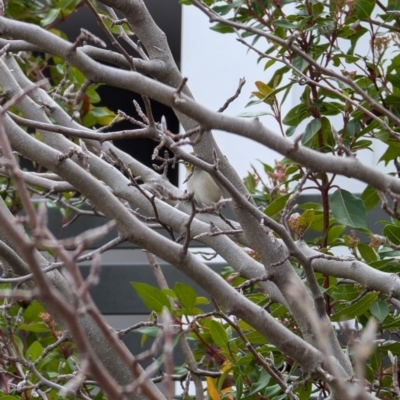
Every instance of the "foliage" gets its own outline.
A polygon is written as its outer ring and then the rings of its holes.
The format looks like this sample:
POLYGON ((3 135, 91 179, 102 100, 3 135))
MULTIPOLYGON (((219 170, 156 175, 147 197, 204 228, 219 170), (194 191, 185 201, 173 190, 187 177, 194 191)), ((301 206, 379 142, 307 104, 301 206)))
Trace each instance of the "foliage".
MULTIPOLYGON (((31 398, 36 398, 44 395, 43 386, 40 382, 40 378, 50 380, 55 383, 44 390, 48 399, 60 399, 60 389, 80 370, 79 361, 74 344, 68 340, 68 336, 59 329, 51 317, 37 301, 19 304, 14 301, 3 300, 1 305, 2 315, 0 322, 2 350, 2 364, 3 386, 0 392, 2 398, 9 400, 31 398)), ((96 384, 92 382, 87 384, 80 390, 87 395, 100 400, 103 397, 96 384)), ((10 285, 2 284, 2 291, 10 289, 10 285)), ((72 399, 81 397, 67 396, 72 399)))
MULTIPOLYGON (((149 185, 153 182, 135 173, 114 150, 92 151, 129 177, 129 185, 145 197, 153 217, 145 217, 130 209, 135 218, 158 223, 169 233, 171 251, 160 245, 160 257, 171 257, 178 268, 189 270, 210 293, 211 301, 197 294, 194 288, 178 282, 172 287, 154 287, 142 282, 132 282, 132 286, 151 313, 149 321, 131 329, 141 333, 141 344, 152 339, 156 368, 166 367, 162 378, 185 381, 202 377, 210 399, 310 399, 314 394, 326 399, 333 387, 326 359, 308 370, 300 363, 304 360, 282 344, 272 326, 264 330, 256 327, 259 319, 273 317, 293 343, 297 338, 321 351, 321 357, 329 355, 328 347, 337 340, 356 370, 342 383, 356 386, 380 398, 393 399, 399 395, 397 358, 400 354, 397 279, 400 251, 399 194, 390 182, 382 189, 383 173, 375 179, 370 168, 371 181, 360 177, 358 159, 363 153, 374 151, 378 142, 387 146, 377 162, 389 168, 391 177, 399 176, 400 94, 399 14, 390 12, 400 8, 398 1, 389 0, 386 5, 373 0, 243 0, 215 1, 183 0, 183 4, 194 4, 214 20, 213 30, 225 34, 235 34, 241 43, 257 53, 268 78, 257 81, 243 119, 266 115, 276 120, 282 139, 292 138, 291 148, 277 148, 284 156, 272 166, 263 162, 245 177, 244 183, 256 205, 247 216, 248 221, 257 218, 257 232, 268 237, 269 245, 262 246, 246 229, 244 219, 240 231, 248 235, 244 252, 260 267, 258 277, 250 277, 239 262, 221 270, 221 279, 210 275, 210 283, 192 265, 187 256, 191 224, 194 217, 210 211, 218 214, 222 205, 208 210, 198 210, 192 202, 192 220, 174 224, 162 216, 155 200, 186 202, 189 198, 176 196, 170 187, 163 192, 158 185, 139 187, 137 175, 149 185), (184 365, 171 370, 168 346, 177 346, 181 338, 191 344, 192 352, 184 365), (306 154, 333 157, 339 172, 333 172, 327 167, 298 161, 299 148, 314 151, 306 154), (340 175, 359 178, 368 184, 360 195, 341 188, 340 175), (289 289, 279 280, 288 262, 295 276, 303 286, 289 289), (381 206, 387 217, 372 228, 369 216, 381 206), (233 305, 215 290, 215 281, 239 301, 233 305), (301 195, 312 189, 321 201, 303 203, 301 195), (297 104, 284 112, 292 92, 300 93, 297 104), (176 232, 184 226, 179 236, 184 241, 175 259, 176 232), (271 295, 269 283, 275 284, 283 301, 271 295), (337 339, 328 336, 332 325, 342 333, 337 339), (277 248, 276 254, 268 260, 262 250, 277 248), (178 333, 173 340, 169 337, 171 325, 178 333), (253 305, 261 317, 250 316, 253 305), (268 339, 269 329, 275 333, 275 339, 268 339), (278 252, 285 244, 287 252, 278 252), (314 306, 307 309, 308 299, 314 306)), ((81 350, 61 335, 52 319, 35 300, 25 310, 4 286, 1 327, 3 395, 10 399, 41 397, 53 400, 60 394, 72 397, 101 399, 103 393, 85 371, 81 350)), ((181 140, 168 131, 164 121, 156 122, 139 109, 142 123, 102 107, 97 89, 103 82, 94 83, 77 67, 55 54, 34 51, 19 55, 19 67, 33 82, 46 76, 51 80, 47 91, 82 128, 94 127, 98 134, 112 127, 120 118, 129 120, 147 131, 147 135, 170 148, 178 159, 194 162, 175 145, 181 140)), ((30 2, 9 0, 6 10, 6 16, 43 26, 54 35, 66 38, 57 25, 83 4, 79 1, 30 2)), ((72 221, 89 207, 93 215, 101 213, 123 225, 112 213, 113 206, 102 207, 79 186, 58 196, 49 189, 47 204, 60 210, 65 224, 72 221)), ((4 179, 2 197, 16 216, 23 207, 23 194, 14 186, 8 187, 10 172, 4 179)), ((32 242, 51 256, 67 256, 46 236, 44 242, 33 226, 32 242)), ((112 187, 111 180, 92 173, 118 196, 118 206, 131 201, 120 187, 112 187)), ((86 177, 88 148, 78 136, 69 140, 83 149, 77 158, 86 177)), ((88 310, 87 290, 96 280, 95 262, 90 280, 75 289, 88 310)), ((151 240, 141 231, 136 241, 147 250, 154 251, 151 240)), ((110 16, 103 21, 110 32, 123 34, 110 16)), ((134 241, 134 233, 119 225, 120 238, 134 241)), ((174 106, 185 105, 178 91, 173 92, 174 106)), ((158 156, 159 144, 153 158, 168 165, 176 162, 158 156)), ((41 185, 29 184, 29 193, 42 194, 41 185)), ((203 236, 224 233, 213 225, 203 236)), ((74 241, 74 264, 82 250, 74 241)), ((38 142, 47 142, 38 129, 33 135, 38 142)), ((25 114, 14 104, 10 109, 16 116, 25 114)), ((233 250, 242 252, 244 247, 230 241, 233 250)), ((105 232, 86 232, 84 240, 105 232)), ((198 117, 202 134, 209 126, 198 117)), ((240 196, 230 188, 232 199, 240 202, 240 196)), ((149 104, 144 100, 147 115, 151 112, 149 104)), ((124 26, 123 31, 131 35, 131 27, 124 26)), ((53 168, 61 171, 62 159, 53 168)), ((97 8, 98 15, 105 15, 104 10, 97 8)), ((38 173, 44 166, 36 163, 38 173)))
MULTIPOLYGON (((255 82, 254 100, 249 101, 248 107, 264 105, 265 113, 274 117, 281 129, 281 134, 288 137, 296 136, 301 145, 322 152, 339 156, 356 157, 360 152, 373 151, 377 140, 388 146, 378 161, 386 165, 394 162, 397 170, 399 127, 397 118, 399 114, 400 82, 397 78, 400 56, 398 51, 399 35, 397 14, 390 14, 390 10, 398 10, 399 4, 391 0, 385 8, 381 3, 363 0, 322 2, 318 1, 238 1, 208 3, 214 14, 227 20, 215 24, 211 29, 223 33, 236 33, 238 40, 256 52, 269 80, 255 82), (302 89, 298 104, 282 116, 282 109, 291 91, 302 89), (376 111, 376 103, 391 113, 382 114, 376 111), (263 37, 268 39, 269 47, 264 44, 263 37)), ((319 172, 308 171, 300 164, 285 158, 274 166, 261 163, 269 184, 256 170, 245 179, 247 188, 267 216, 286 222, 296 238, 306 238, 307 243, 332 256, 346 247, 355 258, 381 271, 399 273, 398 252, 398 229, 397 199, 388 214, 392 217, 369 230, 367 213, 379 207, 379 193, 369 185, 359 197, 339 187, 338 177, 319 172), (305 186, 320 193, 322 203, 294 205, 305 186), (306 234, 308 229, 318 234, 306 234), (295 207, 300 212, 293 215, 295 207)), ((364 327, 372 316, 377 319, 381 338, 396 337, 400 322, 388 296, 365 290, 360 286, 325 275, 316 275, 324 296, 331 321, 357 320, 364 327)), ((387 366, 389 347, 379 345, 366 363, 366 375, 369 385, 384 398, 390 398, 393 383, 387 366)), ((259 377, 246 383, 246 379, 254 373, 256 359, 246 351, 246 362, 234 361, 232 370, 236 378, 241 375, 241 387, 235 387, 238 392, 247 394, 250 400, 259 377)), ((260 343, 257 352, 271 358, 276 367, 282 369, 284 358, 266 343, 260 343)), ((286 310, 276 315, 271 308, 272 315, 280 318, 291 329, 298 331, 286 310)), ((265 381, 258 394, 268 398, 276 383, 265 381)), ((295 365, 289 361, 288 376, 295 371, 295 365)), ((246 117, 261 115, 260 111, 246 113, 246 117)), ((300 398, 309 398, 311 390, 302 393, 300 398)), ((277 390, 274 399, 286 398, 277 390)), ((265 301, 261 295, 256 301, 265 301)), ((227 323, 224 328, 231 330, 227 323)))

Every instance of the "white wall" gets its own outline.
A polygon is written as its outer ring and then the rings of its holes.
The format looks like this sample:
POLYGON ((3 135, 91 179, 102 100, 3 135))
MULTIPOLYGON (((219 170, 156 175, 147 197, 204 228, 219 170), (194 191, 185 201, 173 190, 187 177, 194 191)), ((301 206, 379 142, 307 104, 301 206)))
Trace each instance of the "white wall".
MULTIPOLYGON (((237 42, 234 34, 223 35, 209 29, 210 25, 207 18, 195 7, 184 6, 182 12, 182 70, 183 76, 188 77, 188 84, 197 101, 213 110, 217 111, 236 91, 240 78, 245 77, 247 81, 239 98, 234 101, 224 113, 234 116, 246 111, 269 111, 262 105, 246 109, 245 106, 250 99, 250 93, 256 89, 254 84, 255 80, 267 80, 262 64, 257 64, 257 56, 253 53, 248 53, 245 47, 237 42)), ((250 163, 257 165, 256 158, 269 163, 282 157, 278 154, 251 141, 232 134, 215 131, 215 137, 221 149, 242 177, 251 169, 250 163)), ((275 129, 277 125, 272 117, 267 118, 261 117, 262 121, 275 129)))
MULTIPOLYGON (((257 65, 257 55, 253 52, 248 52, 247 48, 237 41, 235 34, 221 34, 210 30, 210 24, 206 16, 199 10, 192 6, 183 6, 182 15, 182 74, 189 79, 188 83, 197 101, 215 111, 231 96, 235 93, 240 78, 245 77, 247 82, 243 89, 240 97, 231 104, 225 113, 234 116, 247 111, 269 111, 266 105, 260 104, 246 109, 245 106, 250 99, 250 93, 256 89, 254 82, 258 80, 265 82, 269 81, 271 74, 270 70, 264 71, 265 60, 257 65)), ((282 156, 254 142, 235 135, 216 131, 215 136, 221 149, 243 178, 251 168, 249 164, 253 163, 257 168, 260 164, 255 160, 259 159, 272 165, 275 159, 280 160, 282 156)), ((378 154, 366 151, 359 152, 358 158, 369 165, 376 165, 377 161, 384 150, 386 146, 377 146, 378 154)), ((360 193, 366 185, 361 182, 341 177, 336 182, 348 190, 360 193)), ((284 110, 288 111, 296 104, 304 88, 298 86, 284 105, 284 110)), ((269 116, 259 117, 264 124, 278 132, 278 126, 273 117, 269 116)), ((261 38, 257 44, 260 49, 266 49, 270 46, 261 38)), ((377 167, 383 170, 383 163, 377 167)), ((184 174, 182 170, 181 177, 183 182, 184 174)), ((300 128, 297 133, 301 132, 300 128)))

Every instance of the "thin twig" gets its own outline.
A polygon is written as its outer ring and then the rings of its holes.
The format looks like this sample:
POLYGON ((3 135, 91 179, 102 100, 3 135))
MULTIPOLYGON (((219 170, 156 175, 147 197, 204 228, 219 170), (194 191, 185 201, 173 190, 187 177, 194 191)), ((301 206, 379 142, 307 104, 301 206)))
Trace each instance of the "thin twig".
POLYGON ((246 79, 244 77, 239 79, 239 85, 234 95, 227 99, 223 106, 219 108, 218 112, 220 113, 224 112, 233 101, 238 98, 245 83, 246 83, 246 79))

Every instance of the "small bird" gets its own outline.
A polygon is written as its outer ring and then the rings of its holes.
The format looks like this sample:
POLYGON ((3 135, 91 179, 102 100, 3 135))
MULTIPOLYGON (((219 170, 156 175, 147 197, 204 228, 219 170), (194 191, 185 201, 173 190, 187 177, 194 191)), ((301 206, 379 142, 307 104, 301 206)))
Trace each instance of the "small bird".
POLYGON ((210 206, 221 199, 222 193, 220 189, 208 173, 196 167, 188 162, 184 162, 186 169, 186 176, 187 188, 188 192, 194 194, 194 199, 198 205, 203 205, 210 206))

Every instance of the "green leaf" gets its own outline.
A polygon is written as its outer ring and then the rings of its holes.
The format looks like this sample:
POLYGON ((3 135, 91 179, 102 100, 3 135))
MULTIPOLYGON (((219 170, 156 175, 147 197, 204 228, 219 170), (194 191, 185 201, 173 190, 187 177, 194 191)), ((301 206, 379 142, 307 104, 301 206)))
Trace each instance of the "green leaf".
POLYGON ((56 365, 59 365, 60 355, 59 351, 55 350, 51 351, 42 359, 38 366, 38 371, 43 370, 43 368, 52 363, 56 365), (53 361, 54 359, 54 363, 53 361))
POLYGON ((309 228, 317 232, 322 232, 324 224, 324 215, 321 213, 319 213, 315 215, 313 222, 309 228))
POLYGON ((25 356, 27 358, 34 362, 37 360, 44 350, 41 344, 37 341, 36 341, 32 343, 32 344, 27 350, 25 356))
POLYGON ((264 67, 264 71, 270 67, 275 64, 276 60, 270 60, 268 61, 267 61, 264 67))
POLYGON ((57 19, 61 11, 61 9, 51 9, 47 15, 46 17, 41 20, 41 24, 43 27, 47 27, 57 19))
POLYGON ((182 306, 188 310, 192 310, 196 303, 196 300, 197 296, 196 292, 191 286, 178 282, 174 285, 174 290, 182 306))
POLYGON ((58 3, 60 8, 65 9, 72 9, 76 7, 76 6, 79 2, 79 0, 62 0, 62 1, 58 3))
POLYGON ((135 333, 139 333, 147 336, 155 338, 159 334, 160 330, 161 329, 155 326, 150 326, 148 327, 142 327, 134 330, 135 333))
POLYGON ((324 115, 337 115, 344 111, 344 107, 341 103, 335 102, 323 102, 323 110, 322 110, 324 115))
POLYGON ((222 349, 228 349, 228 345, 229 339, 227 334, 225 330, 222 325, 218 322, 214 320, 212 320, 210 324, 210 333, 214 343, 222 349))
POLYGON ((217 23, 217 24, 211 27, 210 29, 219 33, 225 34, 226 33, 234 33, 234 29, 233 28, 222 23, 217 23))
POLYGON ((378 162, 384 161, 385 162, 385 166, 392 160, 393 160, 400 156, 400 148, 396 146, 389 145, 387 149, 383 155, 380 158, 378 162))
POLYGON ((293 393, 297 395, 299 399, 300 400, 309 400, 312 393, 312 386, 311 382, 308 381, 308 382, 303 385, 302 385, 294 390, 293 393))
POLYGON ((350 120, 346 127, 346 130, 349 136, 352 138, 360 131, 361 127, 358 121, 354 120, 350 120))
MULTIPOLYGON (((360 131, 360 136, 363 136, 375 129, 380 129, 380 124, 375 120, 371 120, 371 122, 364 128, 360 131)), ((390 135, 387 136, 390 137, 390 135)))
MULTIPOLYGON (((270 105, 274 104, 275 100, 274 96, 272 96, 269 94, 264 94, 260 92, 256 91, 252 92, 252 94, 259 99, 259 100, 255 102, 251 102, 246 105, 246 107, 250 106, 251 105, 258 104, 259 102, 263 102, 270 105)), ((272 88, 271 90, 271 94, 273 92, 272 88)))
MULTIPOLYGON (((349 26, 348 25, 344 25, 338 32, 338 36, 341 38, 345 38, 345 39, 350 37, 356 33, 356 31, 349 26)), ((342 55, 339 55, 335 56, 339 58, 342 55)), ((334 65, 336 66, 340 65, 338 64, 340 63, 336 64, 334 65)))
POLYGON ((108 108, 104 107, 94 107, 91 112, 95 118, 99 118, 112 116, 114 115, 108 108))
POLYGON ((324 10, 324 4, 321 2, 316 1, 312 6, 312 10, 314 14, 320 15, 324 10))
POLYGON ((206 305, 210 303, 210 302, 207 298, 200 296, 196 298, 196 300, 195 304, 198 305, 206 305))
POLYGON ((255 84, 260 93, 264 96, 268 96, 272 93, 274 89, 261 81, 256 81, 255 84))
POLYGON ((168 288, 164 288, 163 290, 162 288, 162 292, 166 295, 172 298, 173 299, 178 299, 178 297, 176 293, 172 289, 168 288))
MULTIPOLYGON (((290 70, 289 68, 285 66, 276 70, 270 81, 268 82, 268 86, 270 86, 276 88, 281 82, 284 75, 290 70)), ((292 85, 293 84, 291 84, 283 86, 286 88, 287 86, 288 90, 289 90, 292 85)))
POLYGON ((376 300, 379 294, 375 292, 371 292, 355 303, 349 306, 344 308, 331 316, 331 321, 336 322, 340 321, 353 319, 358 316, 362 315, 369 310, 372 305, 376 300))
POLYGON ((315 217, 315 212, 313 209, 309 209, 305 211, 304 211, 302 215, 299 218, 297 222, 298 226, 302 233, 306 232, 310 227, 315 217))
POLYGON ((45 313, 46 311, 40 303, 35 300, 29 304, 29 305, 24 312, 23 317, 24 315, 24 321, 28 323, 31 322, 44 322, 39 317, 40 312, 41 313, 45 313))
POLYGON ((362 228, 358 227, 357 230, 362 233, 369 237, 372 237, 373 235, 372 231, 370 231, 370 230, 366 228, 362 228))
POLYGON ((247 395, 251 395, 258 392, 266 387, 269 383, 271 378, 269 374, 267 373, 265 369, 262 369, 258 381, 252 384, 250 391, 247 395))
POLYGON ((320 203, 308 202, 307 203, 301 204, 297 207, 304 210, 310 209, 314 209, 314 211, 319 212, 323 212, 323 207, 320 203))
POLYGON ((362 140, 357 140, 357 142, 352 146, 352 150, 368 149, 371 150, 370 147, 373 143, 371 140, 367 140, 361 139, 362 140))
POLYGON ((138 282, 131 282, 132 285, 141 299, 149 310, 153 310, 160 314, 164 307, 171 310, 171 305, 167 296, 159 289, 147 284, 138 282))
POLYGON ((286 137, 290 137, 295 133, 297 126, 290 126, 285 132, 286 137))
POLYGON ((378 347, 378 349, 385 351, 385 352, 390 351, 395 355, 399 356, 400 354, 400 343, 398 342, 394 342, 392 343, 383 345, 378 347))
MULTIPOLYGON (((232 385, 228 385, 228 381, 226 381, 226 378, 230 375, 231 371, 229 368, 225 368, 227 369, 224 369, 222 375, 219 377, 218 382, 217 388, 219 392, 220 391, 223 390, 223 386, 224 386, 228 387, 232 385)), ((231 357, 230 353, 229 356, 231 357)))
POLYGON ((321 121, 318 119, 314 119, 308 123, 305 129, 305 134, 302 138, 301 140, 303 144, 304 144, 308 143, 321 128, 321 121))
MULTIPOLYGON (((387 266, 389 266, 390 263, 391 265, 394 259, 392 259, 388 258, 390 259, 378 260, 370 263, 369 266, 376 269, 380 269, 379 270, 387 266)), ((382 256, 382 254, 378 254, 381 256, 382 256)))
POLYGON ((145 344, 148 338, 149 337, 145 334, 143 334, 141 338, 140 343, 140 344, 142 348, 145 344))
POLYGON ((376 347, 370 357, 371 366, 374 371, 378 371, 381 367, 382 363, 382 352, 378 350, 380 349, 376 347))
POLYGON ((257 184, 255 178, 253 174, 249 172, 247 176, 244 180, 245 185, 250 194, 254 194, 257 184))
POLYGON ((392 248, 384 248, 379 250, 379 254, 381 258, 387 258, 400 257, 400 251, 391 249, 392 248))
POLYGON ((19 351, 22 355, 24 351, 24 344, 19 336, 15 335, 13 335, 13 339, 18 348, 19 351))
POLYGON ((302 104, 299 104, 291 109, 286 115, 282 122, 286 125, 289 126, 297 126, 301 121, 310 116, 309 112, 306 105, 302 104))
POLYGON ((341 285, 331 287, 329 290, 330 294, 331 297, 336 300, 348 301, 352 301, 353 300, 359 296, 360 292, 354 285, 344 284, 339 284, 341 285))
POLYGON ((383 230, 383 235, 387 237, 392 243, 396 245, 400 245, 400 227, 399 227, 395 225, 389 224, 390 225, 386 225, 383 230))
POLYGON ((371 306, 370 309, 371 314, 382 324, 384 320, 385 320, 389 313, 389 307, 385 301, 378 301, 371 306))
MULTIPOLYGON (((400 77, 398 75, 398 70, 396 70, 396 74, 391 74, 389 72, 386 76, 386 78, 394 87, 399 88, 400 88, 400 77)), ((386 104, 386 100, 385 98, 385 102, 386 104)))
POLYGON ((400 66, 400 54, 398 54, 391 59, 391 63, 387 68, 387 73, 390 73, 397 70, 400 66))
POLYGON ((101 98, 99 94, 97 93, 96 89, 92 86, 91 86, 86 90, 86 94, 88 95, 90 102, 90 103, 94 104, 100 102, 101 100, 101 98))
POLYGON ((241 356, 235 360, 238 366, 246 365, 247 366, 254 361, 254 356, 251 354, 247 354, 243 356, 241 356))
POLYGON ((257 331, 253 331, 246 334, 245 335, 247 339, 250 343, 254 345, 257 344, 265 344, 268 342, 266 338, 260 333, 257 331))
POLYGON ((219 6, 214 6, 212 9, 218 14, 222 16, 227 14, 233 9, 241 5, 242 1, 243 0, 237 0, 227 5, 219 6))
POLYGON ((277 214, 281 211, 282 211, 285 206, 287 201, 290 196, 290 194, 286 194, 286 195, 280 197, 276 199, 269 204, 264 211, 264 214, 271 217, 277 214))
POLYGON ((236 400, 240 400, 242 398, 243 388, 243 379, 241 375, 239 375, 236 380, 235 384, 236 388, 236 400))
POLYGON ((334 243, 340 236, 345 231, 346 227, 345 225, 335 225, 331 227, 330 228, 328 232, 327 241, 327 243, 330 245, 334 243))
POLYGON ((309 65, 308 61, 307 61, 302 57, 299 55, 300 56, 295 56, 292 61, 292 65, 296 68, 301 71, 304 71, 309 65))
MULTIPOLYGON (((271 386, 270 386, 265 390, 264 395, 268 398, 275 399, 271 397, 277 394, 282 390, 280 386, 281 385, 276 384, 271 386)), ((286 393, 285 396, 286 397, 287 397, 286 393)))
POLYGON ((400 106, 400 97, 395 95, 387 95, 385 99, 385 104, 388 105, 396 106, 396 107, 400 106))
POLYGON ((370 263, 378 260, 378 256, 374 250, 374 249, 364 243, 360 243, 357 247, 362 257, 368 264, 370 263))
POLYGON ((288 311, 286 307, 280 304, 278 304, 273 307, 271 305, 271 316, 275 317, 273 318, 278 318, 282 316, 286 316, 288 315, 288 311))
POLYGON ((276 20, 272 22, 272 24, 278 27, 280 27, 286 29, 296 29, 298 28, 297 25, 296 25, 285 19, 280 19, 282 20, 276 20))
POLYGON ((375 188, 369 185, 364 189, 364 190, 360 197, 364 204, 366 209, 366 211, 368 211, 372 209, 379 203, 380 199, 378 194, 375 188))
POLYGON ((343 189, 339 189, 333 193, 330 199, 330 202, 333 216, 338 223, 356 228, 363 228, 368 229, 367 224, 367 215, 364 204, 362 200, 351 193, 343 189))
POLYGON ((358 18, 362 20, 364 19, 368 19, 370 16, 375 6, 375 1, 373 0, 357 0, 355 7, 355 13, 357 17, 358 18))
POLYGON ((400 328, 400 318, 389 318, 392 316, 390 316, 386 319, 386 323, 384 324, 382 328, 385 330, 389 330, 396 329, 396 330, 400 328))

